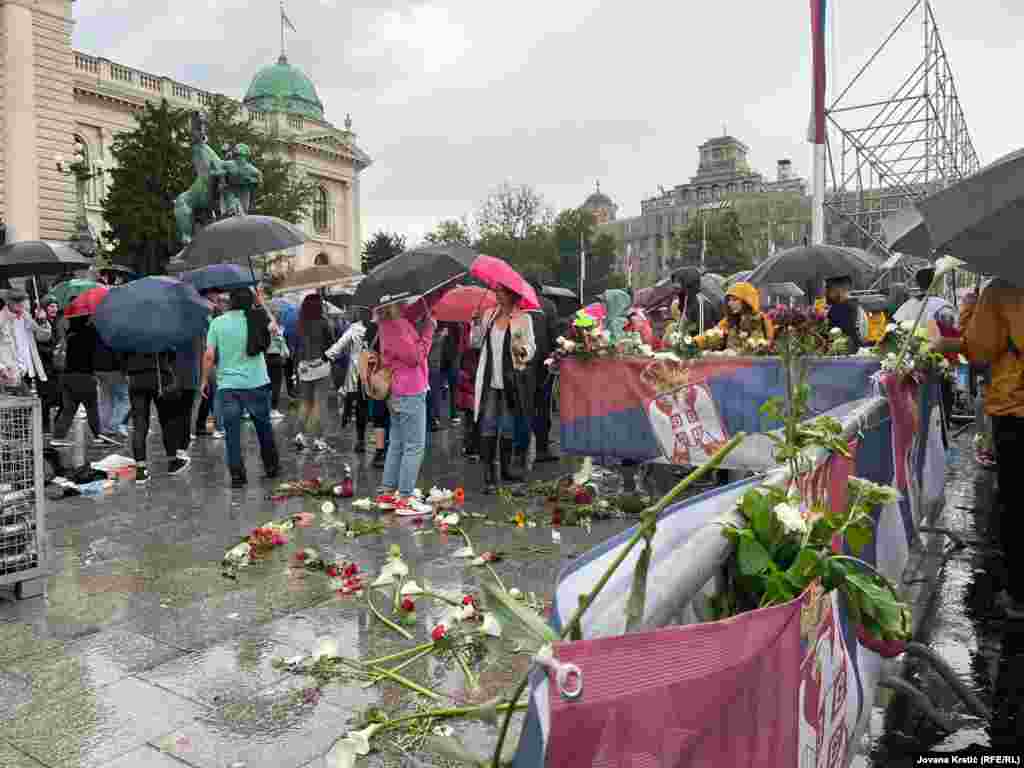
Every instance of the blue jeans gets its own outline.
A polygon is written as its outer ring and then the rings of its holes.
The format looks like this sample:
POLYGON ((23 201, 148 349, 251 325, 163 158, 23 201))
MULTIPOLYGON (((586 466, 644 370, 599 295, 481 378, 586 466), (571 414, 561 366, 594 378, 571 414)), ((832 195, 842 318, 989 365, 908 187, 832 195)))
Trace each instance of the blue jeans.
POLYGON ((97 372, 100 392, 99 407, 100 426, 103 433, 110 433, 125 425, 130 412, 129 386, 123 374, 116 372, 105 372, 97 372))
POLYGON ((390 441, 387 453, 382 483, 382 488, 392 491, 396 489, 403 498, 413 493, 424 456, 426 429, 426 392, 414 395, 392 397, 390 403, 391 412, 390 441))
POLYGON ((268 470, 276 467, 279 461, 270 418, 270 390, 266 387, 251 389, 219 389, 216 396, 220 399, 219 410, 224 426, 227 464, 232 473, 244 472, 244 463, 241 450, 241 420, 243 412, 248 412, 251 416, 258 440, 264 468, 268 470))

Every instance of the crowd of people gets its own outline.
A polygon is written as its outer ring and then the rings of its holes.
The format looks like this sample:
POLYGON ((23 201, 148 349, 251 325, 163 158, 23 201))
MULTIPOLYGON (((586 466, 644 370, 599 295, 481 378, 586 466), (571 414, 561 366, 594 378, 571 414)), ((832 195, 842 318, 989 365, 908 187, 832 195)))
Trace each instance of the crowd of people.
MULTIPOLYGON (((173 350, 159 353, 114 353, 98 335, 91 316, 64 318, 55 301, 45 300, 32 308, 24 291, 8 291, 0 315, 0 384, 23 394, 35 393, 41 401, 43 430, 52 447, 67 447, 74 417, 82 411, 97 446, 118 447, 130 441, 138 484, 151 479, 147 450, 151 413, 155 408, 170 476, 190 467, 189 449, 195 436, 224 439, 227 470, 234 488, 248 483, 240 436, 243 419, 252 420, 266 478, 277 477, 281 465, 273 424, 284 419, 281 405, 284 388, 295 402, 294 449, 318 452, 328 450, 323 423, 334 414, 325 407, 329 392, 337 388, 341 429, 355 423, 355 452, 364 453, 372 441, 372 465, 382 471, 376 504, 404 515, 427 511, 414 493, 430 433, 463 423, 462 453, 467 462, 481 462, 485 492, 523 480, 532 439, 538 463, 557 460, 550 448, 552 379, 544 365, 559 335, 572 332, 535 279, 531 281, 539 306, 525 311, 521 296, 507 286, 496 286, 496 305, 465 322, 436 322, 431 311, 447 289, 409 301, 350 311, 348 320, 339 323, 329 316, 322 296, 314 293, 303 298, 293 330, 288 331, 260 288, 206 293, 210 311, 208 331, 173 350)), ((1013 533, 1016 517, 1008 511, 1016 488, 1012 467, 1024 419, 1024 292, 998 281, 963 295, 959 314, 947 300, 927 294, 935 272, 926 268, 917 273, 914 295, 905 298, 895 286, 894 322, 922 320, 935 347, 955 361, 963 354, 986 381, 978 398, 991 421, 982 424, 978 461, 998 469, 1002 529, 1013 533)), ((710 305, 700 295, 700 271, 686 268, 675 274, 679 292, 672 306, 675 319, 704 325, 694 342, 702 348, 739 349, 754 339, 772 340, 774 329, 755 286, 740 281, 728 288, 723 306, 710 305)), ((656 349, 662 334, 626 291, 610 290, 598 297, 606 329, 619 335, 631 330, 656 349)), ((841 275, 826 282, 827 320, 850 340, 853 353, 867 342, 863 313, 850 298, 851 280, 841 275)), ((1024 574, 1011 564, 1004 601, 1009 614, 1024 616, 1024 574)), ((943 408, 947 429, 954 388, 943 384, 943 408)))

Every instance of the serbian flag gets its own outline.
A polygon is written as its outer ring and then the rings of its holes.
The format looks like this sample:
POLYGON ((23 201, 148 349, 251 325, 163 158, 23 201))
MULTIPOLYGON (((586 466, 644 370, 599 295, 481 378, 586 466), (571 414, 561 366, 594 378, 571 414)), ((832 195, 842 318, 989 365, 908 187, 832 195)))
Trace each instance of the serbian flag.
POLYGON ((825 35, 826 13, 826 0, 810 0, 812 44, 813 83, 812 98, 812 112, 808 135, 808 142, 816 144, 826 144, 825 115, 826 78, 825 35))

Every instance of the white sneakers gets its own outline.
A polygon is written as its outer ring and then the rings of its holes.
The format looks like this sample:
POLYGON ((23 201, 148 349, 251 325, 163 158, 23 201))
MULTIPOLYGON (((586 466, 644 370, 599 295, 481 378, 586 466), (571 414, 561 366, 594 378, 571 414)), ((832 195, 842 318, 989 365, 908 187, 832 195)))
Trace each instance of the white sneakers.
POLYGON ((271 410, 270 417, 271 421, 277 422, 283 420, 286 416, 278 410, 271 410))

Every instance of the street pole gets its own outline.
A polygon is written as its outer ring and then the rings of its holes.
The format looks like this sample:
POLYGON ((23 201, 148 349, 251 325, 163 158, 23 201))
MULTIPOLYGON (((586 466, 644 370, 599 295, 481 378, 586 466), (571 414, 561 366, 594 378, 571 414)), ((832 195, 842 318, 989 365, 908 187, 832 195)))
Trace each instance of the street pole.
POLYGON ((582 306, 584 299, 585 264, 584 238, 583 234, 581 231, 579 246, 579 301, 582 306))

